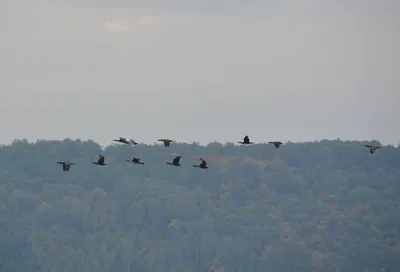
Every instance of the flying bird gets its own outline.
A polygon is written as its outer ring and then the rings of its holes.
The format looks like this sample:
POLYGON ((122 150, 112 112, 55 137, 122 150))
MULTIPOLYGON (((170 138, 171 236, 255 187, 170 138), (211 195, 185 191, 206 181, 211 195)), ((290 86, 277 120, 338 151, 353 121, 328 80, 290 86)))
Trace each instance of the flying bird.
POLYGON ((123 137, 119 137, 119 139, 115 139, 112 141, 123 143, 129 145, 136 145, 138 144, 135 140, 131 139, 129 141, 125 138, 123 137))
POLYGON ((105 162, 105 157, 103 155, 99 154, 99 156, 97 162, 92 162, 93 164, 103 166, 103 165, 107 165, 105 162))
POLYGON ((61 164, 63 165, 63 169, 64 173, 66 171, 68 172, 71 166, 75 164, 71 162, 62 162, 60 161, 56 163, 61 164))
POLYGON ((279 141, 272 141, 267 143, 272 144, 277 148, 278 150, 280 146, 280 145, 284 144, 283 143, 279 141))
POLYGON ((244 145, 253 144, 253 142, 251 142, 248 136, 249 135, 246 135, 243 140, 242 142, 237 142, 244 145))
POLYGON ((125 160, 128 162, 135 164, 144 164, 144 162, 141 162, 140 159, 141 158, 137 158, 133 157, 133 159, 129 160, 125 160))
POLYGON ((160 141, 163 142, 165 147, 169 147, 171 142, 174 140, 166 139, 159 139, 156 141, 160 141))
POLYGON ((204 159, 200 158, 201 163, 198 165, 193 165, 193 167, 199 168, 206 169, 208 168, 207 163, 204 159))
POLYGON ((370 149, 370 153, 372 154, 375 153, 376 150, 382 147, 379 146, 367 145, 364 146, 370 149))
POLYGON ((175 166, 179 166, 181 165, 180 162, 181 156, 179 155, 177 156, 173 159, 172 164, 171 162, 167 162, 166 164, 175 166))
POLYGON ((122 143, 127 144, 128 144, 128 140, 127 142, 126 138, 122 137, 119 137, 119 139, 114 139, 113 141, 122 143))

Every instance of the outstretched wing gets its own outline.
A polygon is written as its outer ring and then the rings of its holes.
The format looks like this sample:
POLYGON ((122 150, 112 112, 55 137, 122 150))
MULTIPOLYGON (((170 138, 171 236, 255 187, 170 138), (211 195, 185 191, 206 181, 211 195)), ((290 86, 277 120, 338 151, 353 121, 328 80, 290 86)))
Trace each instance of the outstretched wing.
POLYGON ((173 163, 175 164, 179 164, 179 162, 181 158, 181 156, 177 156, 173 159, 173 163))
POLYGON ((98 164, 104 164, 105 160, 105 157, 104 156, 100 156, 98 160, 98 164))
POLYGON ((171 145, 169 144, 173 141, 169 139, 158 139, 158 141, 162 141, 163 142, 165 147, 167 147, 171 145))
POLYGON ((277 140, 274 144, 276 148, 279 148, 282 144, 282 142, 278 141, 277 140))
POLYGON ((207 166, 207 162, 203 159, 199 159, 201 160, 200 167, 206 167, 207 166))

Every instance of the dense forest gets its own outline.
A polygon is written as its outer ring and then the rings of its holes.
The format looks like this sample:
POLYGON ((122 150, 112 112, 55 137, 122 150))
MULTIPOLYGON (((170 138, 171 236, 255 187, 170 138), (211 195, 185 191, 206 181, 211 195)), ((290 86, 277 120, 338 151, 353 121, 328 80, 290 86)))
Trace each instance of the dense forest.
MULTIPOLYGON (((385 146, 372 154, 364 146, 367 142, 332 140, 303 143, 286 143, 277 150, 273 145, 261 144, 238 146, 232 143, 222 144, 215 142, 202 146, 197 143, 174 143, 169 147, 142 144, 132 147, 125 145, 111 145, 103 148, 95 142, 66 139, 62 141, 39 141, 35 143, 19 140, 0 148, 0 271, 11 272, 79 271, 102 272, 208 272, 238 272, 387 271, 400 271, 400 189, 400 147, 385 146), (182 154, 181 167, 165 165, 173 158, 172 153, 182 154), (105 155, 107 166, 96 166, 91 163, 100 153, 105 155), (64 160, 74 162, 69 172, 64 172, 56 162, 64 160), (210 169, 194 168, 200 157, 206 159, 210 169), (145 165, 135 165, 125 161, 139 156, 145 165)), ((380 144, 374 140, 367 144, 380 144)))

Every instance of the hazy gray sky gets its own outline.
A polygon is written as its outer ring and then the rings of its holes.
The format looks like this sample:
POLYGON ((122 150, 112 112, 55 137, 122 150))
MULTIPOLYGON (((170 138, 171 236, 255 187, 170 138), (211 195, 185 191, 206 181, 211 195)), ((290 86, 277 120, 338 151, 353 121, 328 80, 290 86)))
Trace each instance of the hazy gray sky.
POLYGON ((245 1, 143 0, 134 1, 122 0, 59 0, 2 0, 0 10, 0 113, 2 124, 0 143, 7 144, 16 138, 40 139, 90 138, 104 145, 117 136, 131 137, 140 142, 153 143, 158 137, 167 137, 181 141, 239 141, 246 133, 256 142, 274 140, 307 141, 336 138, 362 140, 376 139, 385 144, 398 144, 400 140, 400 0, 313 0, 273 1, 249 0, 245 1))

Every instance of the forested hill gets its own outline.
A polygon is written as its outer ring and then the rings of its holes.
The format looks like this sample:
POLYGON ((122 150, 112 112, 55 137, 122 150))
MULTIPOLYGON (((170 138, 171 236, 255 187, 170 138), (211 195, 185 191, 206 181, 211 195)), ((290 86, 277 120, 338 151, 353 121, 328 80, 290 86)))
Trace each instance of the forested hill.
POLYGON ((233 271, 242 272, 347 271, 379 271, 371 269, 385 268, 400 272, 400 207, 400 149, 387 145, 372 154, 363 146, 368 142, 342 141, 338 140, 307 143, 286 143, 277 150, 273 145, 261 144, 246 146, 212 143, 206 146, 196 144, 172 143, 169 148, 159 145, 140 145, 132 147, 126 145, 108 146, 104 150, 94 141, 39 141, 35 144, 16 140, 11 146, 0 146, 0 271, 12 272, 79 271, 102 272, 182 272, 233 271), (173 152, 182 155, 180 168, 164 164, 173 158, 173 152), (55 162, 64 160, 74 162, 69 172, 62 172, 62 166, 55 162), (92 164, 100 153, 105 155, 107 166, 99 166, 92 164), (210 169, 194 168, 200 157, 206 159, 210 169), (135 165, 125 161, 139 156, 145 165, 135 165))

